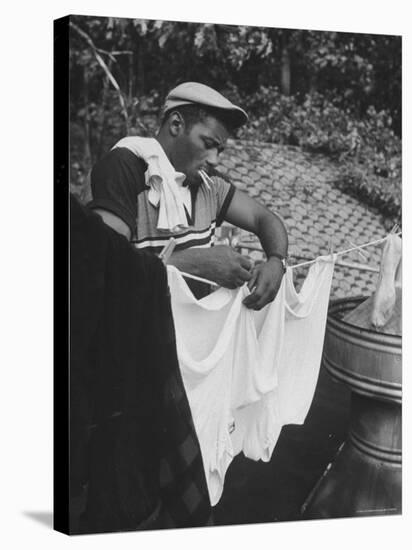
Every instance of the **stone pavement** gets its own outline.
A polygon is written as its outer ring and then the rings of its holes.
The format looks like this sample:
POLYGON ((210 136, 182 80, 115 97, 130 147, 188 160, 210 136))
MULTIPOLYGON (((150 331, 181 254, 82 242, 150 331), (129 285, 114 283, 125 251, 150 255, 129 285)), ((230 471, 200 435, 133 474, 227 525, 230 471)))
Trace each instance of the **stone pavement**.
MULTIPOLYGON (((235 186, 243 190, 283 218, 288 231, 290 242, 290 265, 328 253, 331 240, 335 251, 351 248, 351 242, 360 245, 383 237, 388 233, 387 221, 375 210, 335 188, 332 183, 338 172, 337 166, 325 156, 307 153, 296 147, 288 147, 265 143, 229 140, 218 167, 219 171, 230 179, 235 186)), ((370 295, 375 289, 378 273, 345 267, 337 265, 335 269, 331 297, 345 297, 359 295, 370 295)), ((371 246, 363 251, 367 258, 362 258, 357 251, 338 258, 345 262, 367 264, 378 269, 381 250, 381 246, 371 246)), ((237 238, 256 244, 256 238, 243 232, 237 238)), ((308 269, 303 267, 296 270, 297 274, 297 287, 308 269)), ((260 252, 251 252, 251 256, 262 257, 260 252)))

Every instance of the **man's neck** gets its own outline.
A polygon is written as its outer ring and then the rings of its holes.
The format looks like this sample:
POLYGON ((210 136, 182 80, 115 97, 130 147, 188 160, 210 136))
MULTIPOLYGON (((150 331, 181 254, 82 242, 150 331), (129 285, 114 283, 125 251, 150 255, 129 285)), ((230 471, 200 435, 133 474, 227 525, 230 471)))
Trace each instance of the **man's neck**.
POLYGON ((159 132, 155 137, 155 138, 161 146, 167 157, 170 163, 173 165, 172 159, 171 156, 171 145, 168 141, 168 140, 163 137, 159 132))

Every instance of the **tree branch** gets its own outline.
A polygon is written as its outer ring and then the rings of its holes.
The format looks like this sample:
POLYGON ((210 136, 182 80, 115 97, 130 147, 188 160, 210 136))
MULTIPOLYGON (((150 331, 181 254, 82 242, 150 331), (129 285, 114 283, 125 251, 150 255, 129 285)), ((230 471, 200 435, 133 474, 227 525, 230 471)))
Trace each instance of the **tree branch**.
MULTIPOLYGON (((127 133, 129 129, 129 118, 125 101, 121 90, 119 85, 105 62, 101 56, 99 52, 103 51, 97 48, 92 40, 88 34, 77 26, 77 25, 70 21, 69 23, 70 27, 74 29, 88 44, 92 49, 97 61, 104 71, 107 77, 115 89, 118 93, 119 100, 123 116, 125 120, 127 133)), ((107 52, 103 52, 110 56, 114 55, 107 52)), ((116 61, 114 57, 113 57, 112 61, 116 61)))

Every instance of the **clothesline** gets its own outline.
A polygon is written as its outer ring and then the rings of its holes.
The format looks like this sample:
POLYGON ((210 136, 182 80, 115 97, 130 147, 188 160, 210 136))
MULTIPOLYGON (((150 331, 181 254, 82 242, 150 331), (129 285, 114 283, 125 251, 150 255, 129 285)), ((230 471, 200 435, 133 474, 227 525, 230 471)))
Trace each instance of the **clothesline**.
MULTIPOLYGON (((357 250, 370 246, 382 243, 387 239, 389 235, 384 237, 370 242, 347 249, 333 253, 336 256, 344 255, 357 250)), ((181 271, 181 274, 185 277, 201 282, 214 286, 220 286, 213 281, 212 281, 181 271)), ((314 258, 316 259, 306 261, 288 267, 292 269, 304 266, 309 265, 316 262, 318 258, 314 258)), ((394 233, 390 233, 397 236, 401 235, 402 231, 394 233)))
POLYGON ((216 282, 205 279, 201 277, 196 276, 185 272, 184 271, 180 271, 181 275, 185 277, 186 278, 188 278, 214 286, 219 286, 216 282))
MULTIPOLYGON (((358 250, 369 246, 378 244, 383 242, 387 239, 389 235, 388 235, 383 238, 379 239, 378 239, 362 245, 355 246, 351 248, 341 251, 335 252, 334 255, 338 256, 350 253, 350 252, 358 250)), ((314 263, 317 259, 315 257, 315 259, 307 261, 297 264, 289 267, 294 268, 300 267, 314 263)), ((403 233, 400 231, 398 232, 393 234, 397 236, 401 235, 403 233)))

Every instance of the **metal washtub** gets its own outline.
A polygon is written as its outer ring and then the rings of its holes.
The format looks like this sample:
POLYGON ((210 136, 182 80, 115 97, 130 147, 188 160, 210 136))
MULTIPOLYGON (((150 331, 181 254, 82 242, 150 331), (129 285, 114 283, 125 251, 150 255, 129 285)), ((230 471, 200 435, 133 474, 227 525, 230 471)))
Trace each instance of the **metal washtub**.
POLYGON ((401 355, 402 337, 361 328, 343 321, 345 314, 361 303, 365 297, 334 300, 329 308, 323 356, 323 365, 334 379, 348 385, 351 390, 351 404, 349 433, 347 439, 340 449, 333 463, 327 468, 302 507, 302 516, 307 519, 374 515, 401 514, 402 443, 401 438, 402 368, 401 355))

